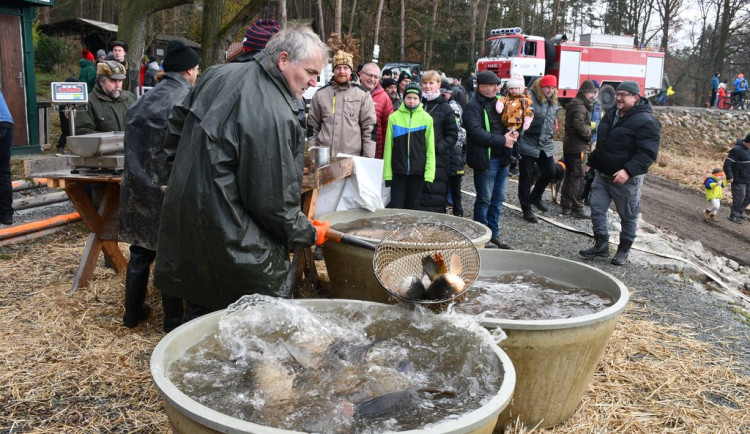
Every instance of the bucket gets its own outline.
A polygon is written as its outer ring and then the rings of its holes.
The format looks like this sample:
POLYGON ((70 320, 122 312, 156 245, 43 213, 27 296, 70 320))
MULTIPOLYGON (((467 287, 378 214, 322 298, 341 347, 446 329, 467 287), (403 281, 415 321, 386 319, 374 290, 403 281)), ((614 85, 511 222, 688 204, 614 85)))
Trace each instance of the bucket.
MULTIPOLYGON (((398 300, 390 296, 387 292, 378 282, 373 272, 373 260, 374 252, 368 249, 332 242, 328 242, 323 245, 323 252, 330 283, 330 292, 332 297, 386 303, 396 303, 398 300)), ((397 215, 404 215, 450 226, 462 232, 470 232, 475 235, 469 237, 474 245, 478 248, 483 248, 492 235, 490 229, 483 225, 468 219, 445 214, 441 214, 422 211, 395 209, 380 209, 373 212, 359 209, 331 213, 321 216, 320 220, 330 221, 334 227, 340 223, 347 223, 362 219, 373 219, 397 215)), ((377 245, 382 239, 355 237, 377 245)))
POLYGON ((480 249, 481 265, 479 278, 517 272, 529 271, 548 278, 582 288, 596 289, 613 298, 613 305, 595 313, 572 318, 548 320, 510 320, 486 317, 481 324, 490 329, 501 327, 508 337, 499 344, 512 360, 517 372, 517 385, 512 401, 501 414, 498 423, 498 429, 518 419, 528 427, 549 427, 563 422, 575 412, 602 357, 605 347, 613 332, 619 315, 624 310, 630 296, 626 286, 612 275, 585 264, 546 255, 517 251, 480 249))
MULTIPOLYGON (((291 431, 260 425, 229 416, 202 405, 182 392, 170 380, 167 374, 170 364, 182 355, 185 350, 190 348, 210 334, 216 333, 219 320, 223 314, 222 310, 201 317, 183 325, 166 335, 158 344, 152 353, 150 365, 152 378, 157 390, 164 400, 165 409, 174 433, 213 433, 217 432, 250 433, 286 433, 291 431)), ((474 410, 466 412, 459 417, 429 426, 429 431, 420 430, 402 431, 408 433, 424 432, 439 433, 491 433, 496 424, 498 416, 511 399, 515 383, 514 369, 507 355, 499 348, 493 345, 492 350, 498 358, 504 374, 502 382, 496 394, 487 400, 485 404, 474 410)), ((375 308, 394 308, 383 304, 344 300, 293 300, 317 312, 323 312, 354 305, 375 308)))

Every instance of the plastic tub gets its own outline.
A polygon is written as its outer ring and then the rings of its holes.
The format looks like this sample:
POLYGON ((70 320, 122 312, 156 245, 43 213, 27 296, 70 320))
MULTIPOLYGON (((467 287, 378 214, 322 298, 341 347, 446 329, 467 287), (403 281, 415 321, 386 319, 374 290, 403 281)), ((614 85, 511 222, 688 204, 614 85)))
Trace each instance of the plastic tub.
MULTIPOLYGON (((373 272, 373 251, 358 247, 332 242, 328 242, 323 245, 323 252, 330 283, 331 296, 335 298, 342 298, 385 303, 394 303, 398 301, 389 295, 378 282, 373 272)), ((459 230, 463 227, 470 227, 473 232, 481 235, 471 238, 472 243, 479 248, 483 248, 492 235, 490 229, 483 225, 468 219, 445 214, 441 214, 421 211, 396 209, 382 209, 372 212, 365 210, 354 210, 335 212, 324 215, 319 219, 329 221, 334 225, 338 223, 346 223, 365 218, 375 218, 399 214, 403 214, 419 218, 429 218, 438 223, 445 224, 459 230)), ((363 240, 369 241, 376 245, 382 240, 356 237, 363 240)))
POLYGON ((480 253, 481 261, 480 278, 513 272, 529 270, 542 276, 585 288, 597 289, 611 296, 615 301, 612 306, 593 314, 568 319, 546 320, 509 320, 489 318, 481 323, 489 329, 501 327, 509 337, 498 344, 511 359, 516 369, 517 377, 516 391, 510 404, 499 417, 498 429, 518 419, 528 427, 549 427, 564 421, 575 412, 602 357, 605 347, 613 332, 619 315, 624 310, 629 299, 629 293, 624 284, 610 274, 584 264, 550 256, 526 252, 482 249, 480 253))
MULTIPOLYGON (((164 400, 165 407, 173 432, 178 433, 285 433, 290 431, 259 425, 223 414, 198 403, 179 390, 169 379, 167 373, 168 366, 186 350, 210 334, 216 332, 218 322, 224 310, 206 315, 181 326, 168 334, 160 341, 152 353, 150 365, 152 378, 157 390, 164 400)), ((491 433, 496 425, 499 414, 511 399, 515 383, 515 371, 508 356, 498 347, 493 346, 493 350, 500 360, 504 375, 503 380, 497 393, 482 407, 466 413, 458 418, 430 426, 429 429, 404 431, 410 433, 424 432, 437 433, 491 433)), ((382 304, 345 300, 309 300, 294 300, 320 312, 344 306, 357 304, 362 305, 383 306, 382 304)))

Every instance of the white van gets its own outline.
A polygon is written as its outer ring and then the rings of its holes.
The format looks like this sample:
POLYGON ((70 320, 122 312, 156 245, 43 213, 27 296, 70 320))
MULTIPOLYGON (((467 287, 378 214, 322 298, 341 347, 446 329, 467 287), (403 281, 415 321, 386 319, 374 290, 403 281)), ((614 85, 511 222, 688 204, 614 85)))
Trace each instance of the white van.
POLYGON ((323 69, 321 75, 318 76, 317 83, 315 87, 311 87, 306 90, 302 96, 308 106, 313 96, 318 89, 326 85, 332 78, 332 64, 326 64, 323 69))

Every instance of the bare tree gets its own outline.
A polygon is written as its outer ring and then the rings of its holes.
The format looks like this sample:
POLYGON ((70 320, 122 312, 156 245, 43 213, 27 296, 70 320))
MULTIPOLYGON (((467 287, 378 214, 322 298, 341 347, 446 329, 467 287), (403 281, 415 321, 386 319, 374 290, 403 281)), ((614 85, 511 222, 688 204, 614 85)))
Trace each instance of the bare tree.
POLYGON ((186 4, 193 4, 193 0, 152 0, 145 2, 134 0, 121 0, 118 33, 118 37, 123 40, 128 42, 130 50, 127 53, 127 61, 132 65, 139 65, 144 52, 146 40, 146 27, 148 17, 157 12, 163 10, 186 4))
POLYGON ((342 35, 341 29, 342 25, 342 0, 335 0, 334 19, 334 32, 340 35, 342 35))
POLYGON ((676 18, 679 14, 684 0, 656 0, 656 9, 660 19, 662 35, 660 46, 667 54, 670 32, 676 18))
POLYGON ((478 0, 471 0, 471 11, 470 34, 470 47, 468 61, 469 65, 473 65, 475 60, 476 46, 476 28, 474 24, 477 20, 478 10, 478 0))
MULTIPOLYGON (((491 0, 485 0, 483 12, 481 18, 480 31, 481 49, 480 47, 481 56, 484 56, 486 53, 486 44, 484 40, 487 36, 487 24, 489 13, 490 6, 492 2, 491 0)), ((470 70, 473 70, 474 65, 470 64, 469 66, 470 70)))
POLYGON ((400 60, 405 60, 405 0, 401 0, 400 5, 401 6, 400 13, 400 21, 401 25, 400 32, 400 60))
POLYGON ((284 29, 287 25, 287 5, 286 0, 279 0, 279 5, 281 12, 281 25, 284 29))
POLYGON ((433 53, 433 46, 436 28, 437 16, 437 12, 440 0, 435 0, 433 6, 432 16, 432 20, 430 28, 430 32, 426 52, 426 62, 425 62, 427 70, 431 69, 431 64, 433 53))
POLYGON ((319 0, 317 1, 318 7, 318 13, 319 21, 318 25, 319 31, 319 36, 322 40, 326 40, 326 35, 324 27, 324 26, 323 3, 322 5, 323 0, 319 0))
POLYGON ((201 43, 202 53, 201 64, 203 68, 219 63, 221 63, 225 47, 220 46, 221 39, 219 36, 219 32, 222 26, 222 17, 225 0, 204 0, 202 27, 202 36, 201 43))
POLYGON ((350 18, 348 29, 349 33, 353 33, 353 27, 355 15, 355 13, 357 10, 357 0, 353 0, 352 4, 352 8, 350 18))
POLYGON ((376 15, 376 19, 374 33, 374 44, 377 45, 379 44, 379 35, 382 12, 384 0, 379 0, 376 15))

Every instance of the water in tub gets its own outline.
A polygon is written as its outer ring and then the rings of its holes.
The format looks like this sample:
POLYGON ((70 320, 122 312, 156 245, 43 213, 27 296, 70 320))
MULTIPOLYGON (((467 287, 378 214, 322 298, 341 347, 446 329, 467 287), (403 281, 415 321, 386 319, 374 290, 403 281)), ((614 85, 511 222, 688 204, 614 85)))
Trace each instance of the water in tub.
POLYGON ((537 274, 531 271, 517 273, 508 273, 490 277, 481 275, 466 294, 464 299, 453 307, 456 311, 468 314, 483 314, 488 317, 515 320, 547 320, 572 318, 595 313, 613 305, 615 300, 606 293, 589 288, 581 288, 537 274))
POLYGON ((485 404, 499 390, 503 377, 502 366, 491 348, 498 338, 480 326, 474 318, 462 314, 440 315, 419 308, 412 310, 391 306, 352 304, 322 313, 315 312, 300 304, 270 297, 254 295, 245 297, 230 307, 220 321, 217 332, 189 349, 169 367, 169 379, 191 398, 217 411, 258 424, 292 430, 323 432, 376 432, 414 429, 458 417, 485 404))
MULTIPOLYGON (((342 232, 361 237, 381 240, 394 230, 400 229, 410 225, 421 224, 444 224, 449 225, 463 234, 470 239, 478 238, 484 235, 484 231, 480 231, 481 226, 470 220, 455 218, 449 222, 445 220, 444 215, 440 214, 421 216, 417 216, 404 213, 398 213, 396 214, 365 218, 351 221, 334 224, 333 228, 342 232)), ((431 242, 440 241, 440 239, 424 239, 423 242, 431 242)))

